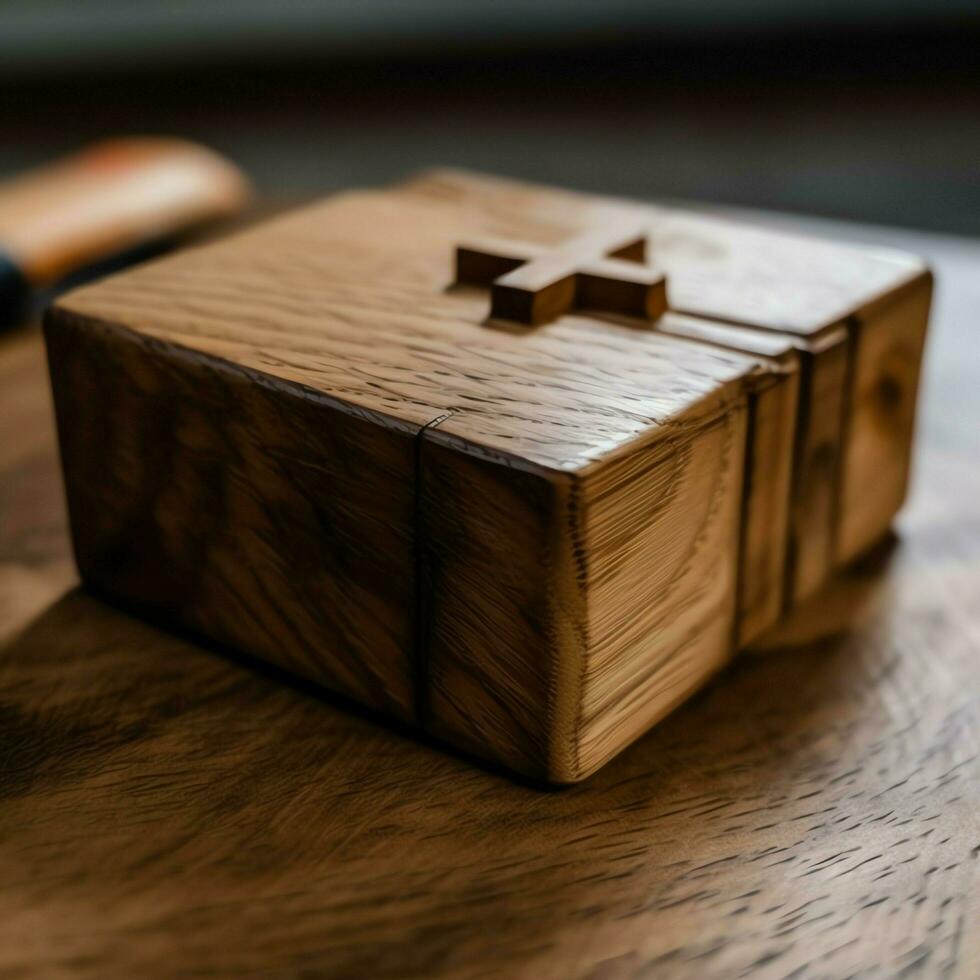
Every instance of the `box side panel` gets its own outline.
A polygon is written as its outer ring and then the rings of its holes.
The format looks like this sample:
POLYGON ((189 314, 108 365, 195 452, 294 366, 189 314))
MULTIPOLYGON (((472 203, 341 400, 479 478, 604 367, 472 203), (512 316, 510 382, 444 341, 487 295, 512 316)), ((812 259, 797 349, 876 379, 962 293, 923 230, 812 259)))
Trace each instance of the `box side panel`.
POLYGON ((555 690, 563 682, 557 659, 566 658, 572 669, 581 656, 580 612, 562 599, 567 532, 562 520, 567 504, 566 483, 465 453, 439 438, 438 431, 425 430, 420 445, 420 652, 427 680, 427 699, 421 713, 426 730, 462 748, 535 778, 564 783, 576 778, 560 745, 553 751, 559 699, 568 693, 555 690))
POLYGON ((758 357, 760 372, 750 392, 739 582, 737 646, 745 646, 778 620, 785 606, 793 471, 800 414, 800 341, 788 335, 674 314, 664 317, 657 326, 658 331, 758 357))
POLYGON ((919 378, 932 292, 932 278, 925 275, 914 290, 905 293, 868 320, 857 325, 850 393, 850 413, 846 431, 842 478, 841 503, 836 552, 838 562, 848 562, 884 535, 904 500, 908 485, 919 378))
POLYGON ((574 734, 582 776, 594 771, 692 693, 731 656, 734 649, 737 575, 747 416, 744 398, 711 420, 639 450, 592 477, 583 514, 584 537, 589 558, 587 589, 589 645, 582 684, 581 707, 574 734))
POLYGON ((833 568, 833 546, 839 499, 839 474, 848 364, 848 340, 842 331, 840 340, 815 351, 803 352, 800 395, 800 407, 793 483, 787 601, 792 606, 813 594, 825 583, 833 568))
POLYGON ((794 450, 799 393, 799 371, 793 370, 780 375, 751 397, 739 581, 738 620, 738 646, 745 646, 777 621, 783 609, 794 450))
POLYGON ((273 663, 384 712, 410 718, 412 705, 413 473, 412 436, 348 414, 294 386, 116 328, 54 310, 45 326, 75 553, 83 580, 92 588, 151 615, 273 663))

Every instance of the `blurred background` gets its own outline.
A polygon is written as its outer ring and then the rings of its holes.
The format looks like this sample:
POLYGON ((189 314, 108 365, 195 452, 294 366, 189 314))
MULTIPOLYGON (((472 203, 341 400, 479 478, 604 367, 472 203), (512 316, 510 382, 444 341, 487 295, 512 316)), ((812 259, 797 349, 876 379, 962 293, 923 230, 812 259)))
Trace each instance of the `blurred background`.
POLYGON ((321 2, 238 0, 0 0, 0 177, 98 138, 127 132, 184 135, 215 147, 243 166, 265 195, 282 202, 345 186, 382 183, 417 167, 441 162, 617 194, 779 209, 964 234, 980 232, 980 4, 973 0, 720 0, 714 2, 610 0, 328 0, 321 2))

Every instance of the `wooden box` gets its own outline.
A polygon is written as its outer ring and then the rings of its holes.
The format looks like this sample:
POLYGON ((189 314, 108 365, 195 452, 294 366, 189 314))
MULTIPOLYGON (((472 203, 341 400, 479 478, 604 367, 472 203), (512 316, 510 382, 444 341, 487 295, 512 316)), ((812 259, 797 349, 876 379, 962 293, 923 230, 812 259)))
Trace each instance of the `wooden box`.
POLYGON ((75 291, 50 310, 45 325, 76 558, 89 587, 145 613, 270 662, 533 778, 569 783, 586 777, 697 688, 732 655, 885 531, 905 494, 918 374, 929 303, 930 276, 918 260, 803 240, 674 211, 451 172, 432 172, 388 191, 343 194, 221 242, 181 253, 75 291))

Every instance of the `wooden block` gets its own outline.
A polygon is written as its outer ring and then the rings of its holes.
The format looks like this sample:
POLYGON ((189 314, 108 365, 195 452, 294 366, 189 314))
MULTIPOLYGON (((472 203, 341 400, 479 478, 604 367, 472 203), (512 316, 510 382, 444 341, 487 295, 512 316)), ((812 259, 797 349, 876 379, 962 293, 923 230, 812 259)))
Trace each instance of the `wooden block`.
MULTIPOLYGON (((432 732, 479 753, 492 743, 495 758, 516 769, 558 781, 576 781, 595 769, 698 687, 732 654, 746 414, 745 388, 757 366, 751 359, 685 344, 652 332, 567 318, 525 339, 518 372, 506 381, 506 411, 460 410, 424 431, 421 459, 428 693, 424 723, 432 732)), ((498 356, 489 340, 469 348, 474 365, 498 356)))
POLYGON ((837 460, 847 398, 856 313, 806 332, 796 305, 812 256, 785 267, 791 283, 779 308, 782 248, 748 236, 746 247, 769 249, 761 266, 746 265, 765 288, 754 294, 740 278, 742 235, 707 237, 668 213, 463 175, 443 174, 393 190, 342 195, 226 240, 158 261, 69 294, 48 315, 46 330, 75 548, 83 579, 103 594, 295 672, 498 763, 537 778, 568 783, 585 777, 693 691, 831 564, 839 503, 837 460), (666 296, 702 300, 703 312, 662 313, 666 296))
MULTIPOLYGON (((859 248, 793 236, 682 211, 560 191, 459 171, 432 171, 407 183, 408 192, 484 213, 496 235, 518 238, 545 221, 556 238, 573 236, 605 214, 620 214, 643 227, 649 261, 666 276, 669 309, 719 323, 720 328, 784 334, 794 338, 802 359, 787 594, 793 604, 817 592, 834 568, 858 556, 883 536, 903 501, 908 483, 918 380, 932 288, 932 276, 920 259, 890 250, 859 248)), ((756 345, 740 330, 730 348, 752 351, 756 345)))
POLYGON ((67 296, 49 314, 47 331, 76 551, 84 580, 99 590, 316 680, 359 701, 416 722, 474 752, 539 778, 578 780, 627 743, 719 667, 732 652, 747 398, 762 362, 658 334, 644 321, 605 323, 590 315, 567 315, 535 329, 512 331, 487 324, 489 290, 452 284, 455 244, 495 230, 460 208, 393 192, 347 195, 220 243, 166 258, 67 296))

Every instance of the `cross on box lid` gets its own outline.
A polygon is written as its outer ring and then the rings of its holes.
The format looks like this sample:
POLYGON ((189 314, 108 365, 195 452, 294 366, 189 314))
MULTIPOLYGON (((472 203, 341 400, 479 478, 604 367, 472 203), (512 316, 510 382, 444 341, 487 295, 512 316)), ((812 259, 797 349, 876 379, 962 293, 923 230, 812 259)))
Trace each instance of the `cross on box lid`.
POLYGON ((541 324, 576 309, 612 312, 651 320, 659 318, 667 309, 666 280, 663 273, 646 265, 647 234, 635 226, 610 225, 580 234, 553 249, 502 239, 486 238, 463 243, 456 247, 456 281, 461 284, 489 286, 491 291, 490 318, 511 320, 532 325, 541 324))

